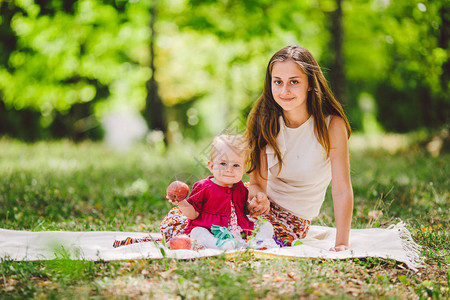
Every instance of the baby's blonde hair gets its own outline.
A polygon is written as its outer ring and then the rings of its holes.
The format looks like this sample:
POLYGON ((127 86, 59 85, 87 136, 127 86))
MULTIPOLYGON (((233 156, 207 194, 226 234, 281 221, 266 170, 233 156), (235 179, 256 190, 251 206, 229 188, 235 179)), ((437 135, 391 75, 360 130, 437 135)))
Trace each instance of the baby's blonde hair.
POLYGON ((245 162, 247 163, 250 149, 249 144, 246 138, 242 135, 236 135, 222 134, 215 137, 211 144, 210 159, 213 162, 217 155, 221 154, 223 147, 222 143, 224 144, 236 152, 240 156, 245 158, 245 162))

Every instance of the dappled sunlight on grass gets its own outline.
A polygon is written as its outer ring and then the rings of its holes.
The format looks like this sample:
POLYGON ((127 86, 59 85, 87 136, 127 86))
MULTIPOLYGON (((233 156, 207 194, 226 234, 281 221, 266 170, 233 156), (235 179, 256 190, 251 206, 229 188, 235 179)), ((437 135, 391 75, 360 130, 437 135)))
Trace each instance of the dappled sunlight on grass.
POLYGON ((154 224, 171 206, 165 199, 165 189, 174 176, 182 176, 191 185, 197 178, 197 174, 203 174, 205 169, 192 159, 189 148, 170 150, 164 155, 144 144, 138 144, 124 152, 117 152, 109 149, 102 143, 85 142, 77 144, 66 141, 42 142, 31 144, 26 144, 13 140, 1 139, 0 155, 0 202, 7 204, 0 214, 3 228, 42 230, 55 229, 61 225, 60 229, 69 230, 81 229, 102 230, 121 230, 129 227, 134 230, 142 224, 154 224))
MULTIPOLYGON (((426 272, 414 273, 395 261, 372 258, 337 261, 324 261, 316 259, 291 260, 285 259, 260 260, 249 253, 239 254, 231 259, 224 256, 184 261, 163 259, 110 262, 71 261, 62 257, 58 260, 46 262, 14 262, 6 260, 0 263, 0 273, 4 275, 0 283, 0 293, 13 297, 42 298, 46 297, 87 298, 93 296, 120 298, 133 297, 174 299, 289 298, 408 298, 445 297, 449 295, 447 274, 450 261, 448 231, 450 177, 448 171, 449 154, 442 150, 436 157, 426 149, 431 138, 420 139, 413 143, 407 136, 392 136, 359 148, 351 144, 351 171, 355 201, 352 227, 357 228, 386 227, 402 220, 406 222, 414 238, 423 248, 422 252, 428 265, 426 272), (391 148, 382 147, 382 141, 397 147, 391 148)), ((0 228, 39 231, 43 230, 94 231, 107 230, 141 232, 157 232, 159 223, 172 206, 165 198, 166 186, 175 179, 186 181, 190 185, 209 174, 203 164, 206 142, 197 144, 188 142, 172 147, 164 154, 146 144, 137 144, 125 152, 112 151, 101 143, 86 142, 75 144, 68 141, 43 142, 28 144, 0 138, 0 228)), ((322 211, 312 224, 334 226, 332 198, 329 190, 322 211)))
POLYGON ((357 133, 352 135, 349 141, 349 148, 353 151, 360 151, 367 150, 380 149, 385 150, 392 153, 397 151, 403 149, 407 148, 410 144, 410 140, 407 136, 399 134, 374 134, 370 135, 364 134, 359 134, 357 133))
POLYGON ((449 144, 450 138, 448 128, 445 127, 438 131, 431 134, 424 130, 404 134, 388 133, 365 134, 357 133, 353 133, 349 141, 349 147, 351 152, 378 150, 387 151, 390 155, 400 151, 406 151, 423 149, 431 155, 431 156, 436 157, 448 150, 444 147, 449 144))

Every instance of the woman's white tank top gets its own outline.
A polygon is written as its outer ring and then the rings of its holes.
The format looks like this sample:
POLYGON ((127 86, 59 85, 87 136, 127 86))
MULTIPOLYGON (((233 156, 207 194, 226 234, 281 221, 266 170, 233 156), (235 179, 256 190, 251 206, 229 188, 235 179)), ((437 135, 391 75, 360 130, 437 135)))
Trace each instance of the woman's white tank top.
MULTIPOLYGON (((331 180, 331 165, 330 160, 326 155, 326 151, 318 141, 314 132, 314 118, 311 116, 307 121, 297 128, 288 128, 285 124, 283 117, 280 115, 280 131, 276 139, 281 153, 283 165, 279 174, 279 163, 273 148, 269 146, 266 147, 268 170, 267 193, 269 200, 273 202, 297 216, 301 218, 310 220, 318 215, 324 200, 327 188, 331 180)), ((325 119, 328 126, 332 116, 329 116, 325 119)))

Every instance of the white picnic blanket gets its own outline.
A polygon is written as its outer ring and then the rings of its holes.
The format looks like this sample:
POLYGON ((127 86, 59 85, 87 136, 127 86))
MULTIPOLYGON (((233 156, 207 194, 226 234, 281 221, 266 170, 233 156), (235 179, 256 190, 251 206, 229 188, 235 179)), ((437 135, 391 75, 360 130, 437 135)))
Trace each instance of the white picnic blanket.
MULTIPOLYGON (((56 258, 66 258, 99 261, 142 259, 160 259, 164 257, 180 259, 188 259, 219 255, 224 251, 214 249, 192 250, 171 250, 167 248, 161 249, 161 244, 150 242, 133 244, 116 248, 112 247, 114 240, 121 240, 127 237, 142 238, 150 235, 154 239, 161 237, 159 233, 147 233, 104 231, 72 232, 62 231, 45 231, 35 232, 0 229, 0 259, 8 259, 19 261, 50 260, 56 258)), ((306 258, 339 259, 369 257, 389 258, 404 263, 410 268, 416 271, 425 264, 420 254, 421 246, 414 242, 404 223, 401 222, 388 228, 354 229, 350 230, 350 249, 342 252, 333 252, 329 250, 334 244, 336 229, 322 226, 311 226, 308 235, 303 241, 303 245, 263 250, 252 250, 257 257, 283 257, 306 258)), ((226 252, 233 254, 246 249, 226 252)))

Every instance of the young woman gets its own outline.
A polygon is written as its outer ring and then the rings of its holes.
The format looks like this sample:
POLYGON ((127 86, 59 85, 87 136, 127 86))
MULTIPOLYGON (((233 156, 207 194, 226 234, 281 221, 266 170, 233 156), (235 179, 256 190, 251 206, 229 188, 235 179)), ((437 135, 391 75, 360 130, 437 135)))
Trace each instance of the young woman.
POLYGON ((275 53, 270 60, 267 68, 263 93, 253 108, 248 118, 246 135, 249 141, 251 150, 250 159, 249 210, 254 215, 265 214, 274 227, 275 234, 289 246, 293 240, 306 237, 312 219, 318 215, 325 196, 326 191, 331 179, 335 218, 337 231, 335 245, 330 251, 340 251, 349 249, 349 235, 353 206, 353 194, 350 176, 348 141, 351 129, 341 106, 331 92, 320 68, 316 61, 307 49, 297 46, 288 46, 275 53))

